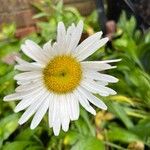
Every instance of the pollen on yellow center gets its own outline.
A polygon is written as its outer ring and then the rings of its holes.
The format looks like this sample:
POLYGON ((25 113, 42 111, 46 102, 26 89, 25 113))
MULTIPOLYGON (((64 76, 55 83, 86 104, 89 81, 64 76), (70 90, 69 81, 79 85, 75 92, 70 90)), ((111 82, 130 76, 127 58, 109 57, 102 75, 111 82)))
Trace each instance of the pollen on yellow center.
POLYGON ((82 75, 82 71, 80 63, 74 58, 72 56, 68 55, 63 55, 61 56, 57 56, 55 57, 51 60, 50 61, 44 69, 43 71, 44 77, 44 83, 47 89, 50 91, 60 94, 71 92, 78 86, 81 80, 82 75))

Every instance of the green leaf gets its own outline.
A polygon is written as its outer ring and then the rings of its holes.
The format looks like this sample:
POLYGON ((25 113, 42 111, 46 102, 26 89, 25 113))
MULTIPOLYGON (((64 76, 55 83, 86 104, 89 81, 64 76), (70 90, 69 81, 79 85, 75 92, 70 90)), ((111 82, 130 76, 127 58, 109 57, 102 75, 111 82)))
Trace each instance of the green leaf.
POLYGON ((85 136, 84 138, 79 140, 71 149, 72 150, 105 150, 105 147, 103 142, 94 137, 88 137, 86 138, 85 136))
POLYGON ((134 133, 138 135, 142 138, 144 138, 142 139, 146 138, 150 136, 150 129, 149 131, 150 127, 150 119, 142 119, 135 127, 131 129, 134 133))
POLYGON ((31 146, 28 148, 25 149, 27 150, 44 150, 44 148, 39 146, 31 146))
POLYGON ((10 115, 6 117, 5 118, 0 120, 0 141, 6 140, 17 128, 18 126, 18 116, 15 114, 11 115, 10 115))
POLYGON ((73 145, 80 137, 81 136, 78 132, 74 131, 69 131, 66 135, 64 139, 64 144, 67 145, 73 145))
POLYGON ((81 112, 81 116, 84 120, 87 125, 92 136, 95 136, 95 131, 94 126, 91 124, 87 111, 82 109, 80 110, 81 112))
POLYGON ((122 129, 124 128, 115 127, 111 127, 109 131, 107 132, 107 136, 110 141, 117 141, 125 143, 128 143, 141 140, 137 135, 132 132, 131 132, 128 130, 122 129))
POLYGON ((128 118, 127 114, 123 108, 123 106, 118 103, 109 101, 108 103, 109 109, 110 111, 114 113, 117 117, 119 117, 124 124, 125 124, 127 128, 129 128, 133 127, 133 124, 129 117, 128 118))
POLYGON ((17 135, 15 139, 18 140, 30 140, 31 138, 32 136, 33 138, 35 131, 36 133, 36 130, 32 130, 29 128, 26 129, 22 131, 17 135))
POLYGON ((91 135, 90 131, 89 133, 89 128, 86 122, 80 117, 77 121, 75 121, 76 128, 78 129, 78 132, 84 135, 91 135))
POLYGON ((37 145, 37 143, 30 141, 14 141, 16 142, 8 143, 7 144, 3 146, 2 150, 42 150, 43 148, 42 147, 37 145))
POLYGON ((43 12, 39 13, 33 16, 33 19, 36 19, 47 16, 47 14, 43 12))

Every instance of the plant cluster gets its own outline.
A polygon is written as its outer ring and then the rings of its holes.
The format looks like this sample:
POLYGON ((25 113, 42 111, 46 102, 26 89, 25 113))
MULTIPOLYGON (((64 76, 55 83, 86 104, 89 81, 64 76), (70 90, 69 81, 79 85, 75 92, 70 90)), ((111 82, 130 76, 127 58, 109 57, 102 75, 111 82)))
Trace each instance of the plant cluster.
POLYGON ((14 114, 13 110, 16 105, 16 102, 11 102, 7 103, 3 102, 3 97, 8 94, 14 91, 16 84, 12 77, 16 74, 14 67, 15 62, 13 58, 17 55, 20 55, 26 59, 30 60, 20 52, 20 44, 26 39, 30 39, 42 45, 42 44, 50 39, 55 39, 56 33, 56 26, 59 21, 63 21, 67 27, 69 25, 73 22, 78 22, 81 18, 85 22, 83 39, 86 36, 90 35, 99 30, 96 11, 89 16, 85 18, 74 8, 70 7, 64 7, 62 3, 60 2, 55 5, 46 0, 41 4, 32 4, 38 9, 38 13, 33 17, 40 19, 36 24, 39 29, 37 33, 34 33, 20 40, 15 37, 16 28, 14 24, 10 25, 4 25, 0 33, 0 149, 7 150, 45 150, 43 149, 54 150, 103 150, 105 149, 112 150, 118 149, 123 150, 127 149, 136 150, 144 150, 144 147, 150 149, 150 74, 150 32, 142 33, 137 28, 136 21, 134 17, 127 18, 126 14, 123 12, 117 24, 117 30, 111 43, 112 44, 99 50, 88 59, 91 60, 104 60, 109 59, 122 58, 122 62, 119 62, 116 69, 109 71, 112 75, 116 76, 120 81, 116 84, 111 86, 117 91, 118 95, 106 97, 104 98, 100 97, 108 105, 108 111, 102 111, 97 108, 97 116, 92 116, 82 109, 80 110, 81 114, 79 120, 71 123, 70 129, 67 133, 61 132, 59 136, 54 136, 52 130, 49 129, 46 115, 39 127, 34 130, 29 129, 29 122, 23 126, 19 126, 17 122, 21 114, 14 114), (46 7, 48 5, 51 7, 46 7))

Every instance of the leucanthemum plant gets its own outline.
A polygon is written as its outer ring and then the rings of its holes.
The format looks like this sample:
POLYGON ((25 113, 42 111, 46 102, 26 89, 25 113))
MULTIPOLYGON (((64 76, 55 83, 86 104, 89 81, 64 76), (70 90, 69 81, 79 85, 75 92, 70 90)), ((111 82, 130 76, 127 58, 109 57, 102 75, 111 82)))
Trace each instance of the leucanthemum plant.
POLYGON ((96 50, 105 45, 109 38, 101 38, 103 32, 98 32, 89 37, 82 42, 78 45, 80 39, 82 34, 83 27, 83 23, 81 20, 76 26, 73 24, 66 29, 63 23, 61 21, 58 25, 57 32, 57 37, 56 42, 52 43, 51 41, 47 42, 42 48, 32 41, 30 40, 26 40, 25 43, 20 47, 24 54, 31 58, 35 62, 28 62, 20 58, 16 58, 17 64, 14 68, 24 73, 16 74, 14 78, 17 82, 18 86, 13 94, 4 97, 4 101, 21 100, 18 104, 15 109, 15 113, 26 109, 19 121, 20 126, 23 124, 34 114, 30 127, 32 129, 36 128, 48 110, 49 127, 52 127, 55 135, 59 134, 61 127, 64 131, 68 131, 70 121, 77 120, 79 117, 80 108, 79 110, 79 104, 89 112, 95 116, 96 112, 91 105, 92 104, 102 109, 106 110, 107 108, 103 101, 96 97, 94 94, 98 94, 102 96, 107 96, 116 94, 116 92, 108 87, 105 87, 110 83, 114 83, 118 81, 118 79, 112 76, 103 73, 101 72, 110 69, 115 68, 115 66, 112 66, 108 63, 116 62, 120 59, 115 60, 101 61, 86 61, 85 59, 95 52, 96 50))

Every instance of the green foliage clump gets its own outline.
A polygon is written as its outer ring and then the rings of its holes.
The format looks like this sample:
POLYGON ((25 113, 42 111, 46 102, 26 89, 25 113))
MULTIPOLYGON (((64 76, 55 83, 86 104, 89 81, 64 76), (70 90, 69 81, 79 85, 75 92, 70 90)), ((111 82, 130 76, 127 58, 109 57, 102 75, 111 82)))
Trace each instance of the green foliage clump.
POLYGON ((116 38, 112 40, 111 45, 99 50, 88 59, 93 60, 97 59, 100 60, 122 58, 121 62, 117 63, 117 69, 108 71, 113 75, 120 79, 116 85, 111 85, 118 93, 118 95, 105 98, 101 97, 108 106, 108 111, 99 111, 95 117, 89 114, 84 110, 80 110, 81 114, 79 120, 71 123, 70 130, 65 134, 62 130, 58 137, 54 136, 51 129, 48 127, 47 118, 46 116, 38 127, 34 130, 29 130, 29 122, 22 126, 19 126, 17 122, 19 118, 20 114, 14 114, 13 110, 16 105, 16 102, 11 102, 7 103, 2 101, 4 96, 14 91, 16 84, 13 79, 16 72, 13 67, 14 67, 15 62, 11 62, 7 60, 7 56, 14 54, 21 55, 26 59, 29 59, 20 52, 20 45, 24 40, 28 38, 35 41, 41 45, 50 39, 55 40, 56 34, 56 27, 58 22, 63 21, 67 27, 73 22, 77 22, 81 19, 83 19, 85 23, 84 30, 84 34, 87 36, 98 30, 97 14, 94 12, 89 16, 85 18, 74 8, 70 7, 64 7, 61 1, 54 6, 50 1, 45 0, 42 4, 33 4, 39 12, 33 17, 42 19, 36 23, 39 28, 39 31, 28 36, 20 40, 16 39, 14 35, 15 31, 15 25, 8 25, 3 27, 0 33, 0 149, 7 150, 42 150, 46 149, 51 150, 63 150, 61 149, 70 150, 103 150, 108 149, 112 150, 119 149, 124 150, 130 148, 131 146, 135 149, 144 150, 144 146, 150 148, 150 74, 150 32, 143 34, 136 27, 136 21, 134 17, 128 19, 123 12, 117 25, 117 31, 114 36, 116 38), (48 5, 51 7, 44 7, 48 5))

